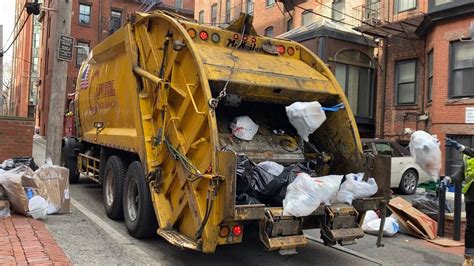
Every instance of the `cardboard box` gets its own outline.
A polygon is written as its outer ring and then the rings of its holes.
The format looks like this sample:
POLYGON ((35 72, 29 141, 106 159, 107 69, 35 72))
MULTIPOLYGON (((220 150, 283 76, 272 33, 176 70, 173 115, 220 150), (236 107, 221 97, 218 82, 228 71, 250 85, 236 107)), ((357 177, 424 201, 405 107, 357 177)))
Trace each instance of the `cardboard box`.
POLYGON ((63 214, 70 213, 69 181, 69 170, 66 168, 58 166, 46 165, 42 165, 36 172, 36 174, 42 182, 46 189, 51 207, 53 208, 48 211, 49 214, 56 213, 63 214))
POLYGON ((398 197, 390 200, 389 205, 390 210, 396 215, 399 220, 406 222, 413 235, 420 237, 431 239, 435 239, 437 232, 437 222, 425 214, 420 211, 416 209, 408 202, 400 197, 398 197))
POLYGON ((11 204, 12 208, 15 212, 23 215, 27 215, 28 209, 28 200, 27 196, 25 192, 25 187, 32 188, 34 195, 38 195, 42 196, 47 199, 47 194, 46 189, 33 171, 29 167, 25 166, 21 166, 14 169, 5 172, 0 175, 0 182, 5 190, 7 196, 11 204))

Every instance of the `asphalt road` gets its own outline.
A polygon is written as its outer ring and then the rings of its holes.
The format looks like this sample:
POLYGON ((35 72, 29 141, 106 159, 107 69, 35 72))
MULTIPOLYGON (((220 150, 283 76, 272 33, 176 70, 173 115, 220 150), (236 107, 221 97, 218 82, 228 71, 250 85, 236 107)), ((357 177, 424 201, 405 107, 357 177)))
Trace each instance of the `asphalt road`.
MULTIPOLYGON (((103 208, 101 186, 83 177, 79 184, 71 185, 70 192, 72 199, 71 214, 49 216, 45 222, 48 228, 71 261, 74 265, 107 264, 133 265, 138 264, 188 265, 311 265, 317 264, 330 265, 381 265, 459 265, 463 259, 458 255, 448 253, 441 249, 435 250, 422 244, 426 241, 399 234, 391 238, 384 238, 385 247, 379 248, 375 247, 376 237, 367 235, 362 239, 358 240, 358 244, 345 247, 330 248, 311 240, 305 248, 298 249, 298 255, 282 256, 277 252, 270 252, 265 250, 256 233, 244 233, 244 243, 233 245, 219 246, 215 254, 204 254, 190 250, 182 250, 170 244, 158 236, 145 240, 136 240, 128 235, 123 221, 119 222, 108 219, 103 208)), ((44 160, 44 144, 37 139, 34 144, 33 154, 37 163, 41 165, 44 160)), ((311 238, 319 239, 319 233, 317 229, 304 232, 311 238)))

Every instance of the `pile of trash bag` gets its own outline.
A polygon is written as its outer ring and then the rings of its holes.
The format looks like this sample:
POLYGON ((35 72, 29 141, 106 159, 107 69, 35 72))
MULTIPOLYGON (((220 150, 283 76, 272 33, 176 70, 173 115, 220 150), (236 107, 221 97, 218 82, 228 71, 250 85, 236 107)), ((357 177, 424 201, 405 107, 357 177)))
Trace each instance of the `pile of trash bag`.
MULTIPOLYGON (((412 201, 412 206, 417 209, 424 213, 436 221, 438 220, 439 206, 439 196, 433 193, 425 193, 420 195, 412 201)), ((445 204, 445 212, 448 213, 452 213, 453 209, 450 204, 446 199, 445 204)))
POLYGON ((0 165, 0 169, 4 170, 4 171, 13 169, 23 165, 30 167, 33 171, 38 169, 38 167, 34 161, 33 157, 16 157, 14 158, 8 159, 3 161, 0 165))
POLYGON ((237 169, 237 198, 236 202, 240 205, 253 204, 257 204, 261 203, 272 206, 281 206, 287 190, 288 185, 294 181, 298 173, 305 172, 312 172, 312 170, 302 163, 294 164, 285 167, 275 162, 264 162, 257 164, 252 161, 245 155, 240 155, 238 158, 237 169))
POLYGON ((55 165, 53 165, 49 159, 46 164, 42 166, 35 171, 24 163, 17 167, 12 169, 0 172, 0 192, 7 197, 0 197, 0 214, 2 218, 10 215, 10 205, 12 211, 18 214, 32 217, 35 219, 45 219, 48 214, 65 213, 70 213, 69 182, 69 169, 55 165), (7 205, 4 201, 8 201, 7 205))
POLYGON ((268 161, 257 164, 244 155, 239 155, 237 165, 236 205, 263 204, 267 206, 283 206, 284 215, 301 216, 305 216, 309 215, 313 212, 323 203, 328 205, 335 202, 347 203, 351 204, 353 200, 372 196, 377 192, 378 188, 374 178, 369 178, 367 182, 363 180, 364 173, 341 175, 333 175, 318 177, 310 167, 311 161, 284 166, 275 162, 268 161))

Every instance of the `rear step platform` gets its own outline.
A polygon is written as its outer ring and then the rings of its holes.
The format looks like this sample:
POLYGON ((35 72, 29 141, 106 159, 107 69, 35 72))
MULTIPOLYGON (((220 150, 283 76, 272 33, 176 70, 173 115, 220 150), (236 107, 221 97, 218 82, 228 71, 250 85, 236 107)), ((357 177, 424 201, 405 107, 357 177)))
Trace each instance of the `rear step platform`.
POLYGON ((185 248, 189 249, 198 250, 199 252, 200 248, 199 245, 193 240, 181 234, 174 230, 168 230, 158 229, 156 233, 172 244, 180 247, 184 249, 185 248))

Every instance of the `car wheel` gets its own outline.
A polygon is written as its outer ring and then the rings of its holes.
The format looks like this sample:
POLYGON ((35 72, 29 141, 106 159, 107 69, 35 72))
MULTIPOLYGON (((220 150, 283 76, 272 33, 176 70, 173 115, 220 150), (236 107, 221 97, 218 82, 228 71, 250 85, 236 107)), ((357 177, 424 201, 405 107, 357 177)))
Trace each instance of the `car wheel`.
POLYGON ((403 173, 400 183, 399 188, 402 193, 408 195, 410 195, 415 193, 418 182, 418 175, 413 169, 409 169, 403 173))

